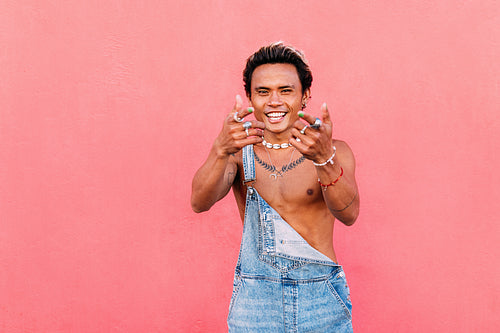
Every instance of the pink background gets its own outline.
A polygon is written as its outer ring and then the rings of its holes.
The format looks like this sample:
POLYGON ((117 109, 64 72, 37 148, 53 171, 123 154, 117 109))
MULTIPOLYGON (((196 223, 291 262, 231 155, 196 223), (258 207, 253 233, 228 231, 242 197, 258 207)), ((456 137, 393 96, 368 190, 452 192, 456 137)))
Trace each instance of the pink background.
POLYGON ((204 159, 237 93, 243 94, 241 74, 246 57, 262 45, 281 39, 306 51, 314 76, 309 112, 318 114, 322 101, 328 102, 335 124, 334 136, 349 142, 357 157, 362 212, 354 227, 338 225, 335 236, 337 254, 348 275, 354 306, 355 332, 491 332, 500 330, 499 206, 500 190, 499 5, 497 1, 211 1, 55 1, 3 0, 0 4, 0 332, 223 332, 242 226, 231 194, 206 213, 195 215, 189 207, 191 178, 204 159))

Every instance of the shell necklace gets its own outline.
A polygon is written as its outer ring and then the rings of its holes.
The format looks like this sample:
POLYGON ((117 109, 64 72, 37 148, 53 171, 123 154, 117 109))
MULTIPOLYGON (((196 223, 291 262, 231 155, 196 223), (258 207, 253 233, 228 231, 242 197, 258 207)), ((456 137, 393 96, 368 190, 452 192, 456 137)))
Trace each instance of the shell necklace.
POLYGON ((263 140, 262 144, 266 147, 270 149, 272 148, 275 149, 285 149, 292 146, 291 144, 286 142, 281 144, 272 144, 268 142, 264 139, 263 140))

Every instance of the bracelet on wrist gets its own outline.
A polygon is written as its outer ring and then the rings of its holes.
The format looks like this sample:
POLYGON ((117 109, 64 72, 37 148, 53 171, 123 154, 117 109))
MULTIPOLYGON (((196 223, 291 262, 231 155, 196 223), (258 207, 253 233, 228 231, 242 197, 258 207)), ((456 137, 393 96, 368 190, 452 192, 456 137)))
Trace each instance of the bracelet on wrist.
POLYGON ((321 187, 322 187, 323 191, 326 191, 328 187, 334 185, 340 180, 343 175, 343 169, 344 168, 340 167, 341 168, 341 172, 337 179, 332 182, 329 184, 322 184, 319 178, 318 177, 318 182, 321 187))
POLYGON ((313 160, 313 165, 319 167, 324 166, 329 163, 333 165, 334 164, 333 159, 335 157, 336 153, 336 147, 334 146, 332 146, 333 150, 333 153, 329 159, 323 163, 315 163, 313 160))

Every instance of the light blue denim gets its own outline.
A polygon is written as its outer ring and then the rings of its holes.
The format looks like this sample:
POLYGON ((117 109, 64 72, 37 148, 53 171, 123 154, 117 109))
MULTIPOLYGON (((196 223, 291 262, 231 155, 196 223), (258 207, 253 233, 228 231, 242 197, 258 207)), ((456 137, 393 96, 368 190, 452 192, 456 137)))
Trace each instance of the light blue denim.
POLYGON ((352 332, 351 309, 349 290, 342 267, 312 247, 266 202, 262 198, 252 186, 251 182, 255 180, 255 168, 253 146, 243 148, 243 161, 247 193, 243 233, 239 256, 235 272, 232 295, 227 322, 230 333, 249 332, 255 333, 264 332, 316 332, 320 333, 335 332, 352 332))

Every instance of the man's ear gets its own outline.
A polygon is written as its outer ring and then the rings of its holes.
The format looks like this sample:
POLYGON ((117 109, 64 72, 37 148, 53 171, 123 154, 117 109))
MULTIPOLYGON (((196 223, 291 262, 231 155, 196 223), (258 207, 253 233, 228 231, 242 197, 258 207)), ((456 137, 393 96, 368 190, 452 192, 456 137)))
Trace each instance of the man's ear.
POLYGON ((305 90, 303 94, 302 101, 302 106, 303 104, 305 108, 305 104, 306 106, 308 102, 311 97, 311 95, 310 88, 309 88, 305 90))

